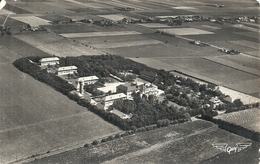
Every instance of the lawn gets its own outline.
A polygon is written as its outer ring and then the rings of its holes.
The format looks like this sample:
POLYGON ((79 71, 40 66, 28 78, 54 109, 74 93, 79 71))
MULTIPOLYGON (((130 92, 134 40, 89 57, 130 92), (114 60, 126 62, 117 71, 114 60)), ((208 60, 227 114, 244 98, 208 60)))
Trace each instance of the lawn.
POLYGON ((211 143, 225 142, 230 145, 234 145, 238 142, 251 142, 251 141, 218 128, 214 124, 203 121, 197 121, 193 122, 190 122, 183 124, 158 129, 151 131, 136 134, 100 144, 96 146, 87 148, 80 148, 52 156, 33 161, 31 164, 44 163, 197 163, 221 153, 221 151, 213 147, 211 143))

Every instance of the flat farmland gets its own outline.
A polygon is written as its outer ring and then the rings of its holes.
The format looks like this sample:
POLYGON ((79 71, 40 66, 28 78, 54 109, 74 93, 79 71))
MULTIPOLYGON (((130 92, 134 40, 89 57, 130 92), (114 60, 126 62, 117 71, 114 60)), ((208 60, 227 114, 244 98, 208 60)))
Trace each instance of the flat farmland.
POLYGON ((33 56, 35 55, 40 56, 49 56, 49 54, 45 52, 44 52, 37 48, 27 43, 15 38, 16 37, 10 36, 1 36, 0 39, 0 45, 2 45, 6 47, 16 53, 22 56, 22 57, 33 56))
POLYGON ((47 20, 34 16, 12 16, 12 19, 14 19, 25 23, 28 24, 33 27, 37 27, 43 25, 48 25, 50 22, 47 20))
POLYGON ((174 126, 170 126, 166 128, 157 129, 152 131, 140 133, 114 140, 109 142, 103 143, 93 147, 85 148, 80 148, 52 156, 40 159, 30 162, 30 164, 53 163, 127 163, 125 164, 136 163, 198 163, 221 153, 221 151, 213 147, 211 143, 221 143, 225 142, 230 145, 234 145, 238 142, 251 142, 251 141, 218 128, 214 124, 202 121, 196 121, 174 126))
MULTIPOLYGON (((26 24, 17 20, 13 19, 9 17, 6 22, 5 25, 8 26, 22 26, 26 25, 26 24)), ((0 15, 0 21, 1 23, 5 21, 6 17, 6 15, 0 15)))
POLYGON ((242 36, 251 38, 256 39, 260 40, 258 39, 260 39, 258 35, 259 34, 255 32, 251 32, 245 31, 247 32, 236 32, 234 33, 242 36))
POLYGON ((255 69, 259 69, 260 65, 260 59, 252 58, 247 56, 241 55, 224 55, 226 56, 222 56, 218 58, 222 58, 222 59, 230 61, 240 65, 255 69))
POLYGON ((215 117, 217 119, 221 119, 221 120, 236 124, 257 132, 260 132, 260 120, 259 116, 260 114, 260 109, 258 108, 252 108, 254 109, 249 109, 241 111, 230 113, 224 115, 220 115, 215 117))
MULTIPOLYGON (((72 12, 63 8, 56 6, 58 7, 53 6, 50 4, 46 4, 43 2, 38 1, 28 2, 17 2, 19 1, 11 3, 11 5, 12 5, 23 10, 27 11, 31 13, 37 14, 41 14, 56 13, 72 13, 72 12)), ((57 3, 63 3, 62 1, 58 1, 57 3)))
MULTIPOLYGON (((255 97, 259 98, 260 95, 259 94, 260 90, 259 92, 260 84, 260 78, 256 78, 258 79, 254 79, 242 81, 231 84, 225 84, 226 87, 231 88, 237 91, 239 91, 243 93, 251 95, 255 97)), ((251 101, 249 100, 247 101, 245 102, 247 103, 251 101)))
POLYGON ((25 42, 45 52, 51 55, 62 56, 72 56, 91 55, 98 55, 103 54, 101 51, 91 48, 64 38, 60 36, 54 34, 48 33, 36 33, 34 34, 20 35, 16 35, 15 37, 20 40, 25 42))
POLYGON ((45 153, 50 150, 78 145, 85 143, 104 136, 119 132, 120 130, 116 127, 108 123, 102 119, 76 103, 70 100, 65 96, 57 92, 48 86, 17 70, 11 63, 16 59, 21 57, 20 55, 1 45, 0 58, 1 63, 0 66, 0 111, 0 141, 1 139, 0 150, 1 162, 7 163, 39 153, 45 153))
MULTIPOLYGON (((242 71, 258 76, 259 76, 259 72, 257 64, 256 63, 256 67, 251 68, 245 65, 246 64, 241 64, 230 61, 228 59, 224 59, 219 57, 206 57, 203 59, 213 62, 229 67, 242 71)), ((259 62, 259 60, 257 59, 253 59, 255 60, 259 62)))
POLYGON ((259 48, 259 42, 253 42, 245 40, 240 40, 238 41, 229 41, 232 43, 236 44, 240 46, 244 46, 249 47, 253 49, 258 50, 259 48))
MULTIPOLYGON (((62 25, 56 24, 58 25, 47 26, 43 26, 49 29, 53 32, 58 34, 73 33, 77 32, 80 33, 90 32, 94 32, 96 31, 95 28, 86 24, 70 24, 62 25)), ((47 17, 46 19, 48 19, 47 17)))
POLYGON ((159 44, 163 42, 145 37, 142 35, 138 35, 138 34, 136 35, 130 35, 114 36, 96 37, 89 37, 81 38, 83 37, 77 38, 73 38, 76 40, 84 44, 88 44, 96 48, 106 49, 115 48, 125 47, 138 46, 150 45, 159 44))
POLYGON ((177 70, 185 70, 186 73, 189 74, 189 72, 194 73, 200 75, 202 79, 204 79, 203 77, 209 78, 219 82, 219 84, 227 84, 240 82, 252 79, 258 79, 258 76, 249 74, 229 67, 205 60, 201 58, 180 58, 170 59, 168 58, 166 59, 163 58, 158 60, 173 65, 173 67, 177 70))

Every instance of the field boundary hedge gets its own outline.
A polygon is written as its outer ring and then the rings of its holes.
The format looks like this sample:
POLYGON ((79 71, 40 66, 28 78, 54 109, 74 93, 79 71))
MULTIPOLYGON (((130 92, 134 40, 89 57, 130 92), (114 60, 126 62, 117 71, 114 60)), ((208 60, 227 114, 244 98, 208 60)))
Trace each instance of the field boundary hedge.
POLYGON ((218 127, 229 132, 236 134, 241 136, 255 141, 260 142, 260 133, 253 130, 251 130, 240 125, 235 124, 230 122, 219 119, 216 119, 212 117, 204 117, 205 120, 208 121, 212 122, 218 125, 218 127))

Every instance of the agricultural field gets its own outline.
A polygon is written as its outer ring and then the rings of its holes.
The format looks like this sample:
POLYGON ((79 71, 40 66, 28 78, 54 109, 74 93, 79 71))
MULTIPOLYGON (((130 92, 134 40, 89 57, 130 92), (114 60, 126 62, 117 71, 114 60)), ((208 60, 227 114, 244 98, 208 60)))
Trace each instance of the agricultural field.
MULTIPOLYGON (((68 24, 64 25, 56 24, 57 25, 48 26, 44 26, 44 27, 57 34, 76 33, 75 32, 81 33, 94 32, 97 30, 91 26, 90 26, 86 24, 68 24)), ((47 17, 46 19, 48 19, 47 17)))
POLYGON ((49 25, 50 22, 44 19, 34 16, 13 16, 12 18, 21 22, 28 24, 33 27, 38 27, 42 25, 49 25))
POLYGON ((200 35, 209 34, 213 34, 215 33, 203 30, 192 28, 174 28, 168 29, 169 28, 165 29, 157 29, 163 32, 164 33, 166 33, 172 35, 181 35, 179 36, 186 35, 200 35))
POLYGON ((217 116, 214 118, 219 119, 242 126, 248 129, 258 132, 260 132, 260 119, 259 117, 260 113, 260 109, 258 108, 252 108, 254 109, 249 109, 241 111, 230 113, 223 115, 217 116))
MULTIPOLYGON (((225 142, 230 145, 234 145, 238 142, 252 142, 249 140, 220 129, 214 124, 208 122, 197 120, 199 121, 189 122, 184 124, 157 129, 147 132, 139 133, 104 143, 99 144, 99 145, 87 148, 80 148, 52 156, 40 159, 30 162, 30 164, 45 163, 128 163, 193 163, 198 163, 206 159, 209 159, 223 152, 213 147, 211 143, 221 143, 225 142)), ((238 163, 240 159, 236 159, 238 163)))
POLYGON ((251 79, 257 79, 258 77, 259 76, 249 74, 229 67, 212 62, 204 59, 198 58, 183 58, 163 59, 164 58, 160 59, 159 60, 168 64, 172 64, 176 70, 186 70, 187 74, 190 74, 187 72, 195 73, 202 76, 207 77, 214 80, 219 81, 219 84, 227 84, 240 82, 251 79))
POLYGON ((45 153, 54 149, 67 148, 82 144, 105 136, 120 132, 118 128, 110 124, 81 106, 77 105, 74 101, 70 100, 65 96, 57 92, 48 86, 34 79, 30 76, 19 71, 11 63, 22 56, 1 45, 0 52, 0 104, 0 138, 1 142, 0 147, 0 151, 1 163, 7 163, 37 154, 45 153))
POLYGON ((72 56, 91 55, 99 55, 104 54, 100 51, 86 46, 79 43, 77 43, 54 34, 48 33, 42 32, 44 33, 38 33, 27 35, 17 35, 14 37, 29 44, 51 55, 62 56, 72 56))
POLYGON ((37 48, 32 45, 29 44, 20 40, 15 38, 16 37, 10 36, 1 36, 0 39, 0 45, 3 46, 7 47, 10 51, 10 49, 14 52, 18 54, 23 57, 32 56, 36 55, 39 56, 49 56, 49 54, 45 52, 44 52, 37 48))
POLYGON ((96 32, 80 33, 74 33, 64 34, 60 34, 61 36, 69 38, 85 37, 100 37, 113 36, 128 35, 134 35, 141 34, 141 33, 134 31, 121 31, 117 32, 115 31, 113 32, 96 32))
MULTIPOLYGON (((223 65, 236 69, 247 72, 248 73, 258 76, 259 76, 259 63, 256 63, 260 61, 256 58, 257 59, 251 58, 251 60, 254 59, 255 61, 256 62, 247 63, 250 65, 255 65, 255 67, 251 67, 246 65, 247 64, 243 64, 237 63, 240 61, 244 62, 244 60, 239 60, 244 58, 238 58, 238 62, 236 63, 224 58, 221 58, 224 56, 219 57, 206 57, 203 59, 208 60, 212 62, 218 63, 222 65, 223 65)), ((226 57, 229 55, 225 56, 226 57)), ((250 57, 249 58, 250 60, 250 57)), ((246 60, 245 61, 246 63, 246 60)))

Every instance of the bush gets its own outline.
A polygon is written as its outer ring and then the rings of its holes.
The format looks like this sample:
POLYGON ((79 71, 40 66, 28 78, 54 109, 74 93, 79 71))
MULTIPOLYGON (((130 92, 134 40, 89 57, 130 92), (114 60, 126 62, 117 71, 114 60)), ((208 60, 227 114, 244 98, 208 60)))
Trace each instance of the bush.
POLYGON ((116 134, 115 137, 116 138, 120 138, 120 134, 116 134))
POLYGON ((96 140, 92 142, 92 145, 97 145, 99 142, 96 140))
POLYGON ((106 139, 102 139, 101 142, 106 142, 108 140, 106 139))
POLYGON ((90 146, 87 142, 84 146, 84 148, 89 147, 90 146))

